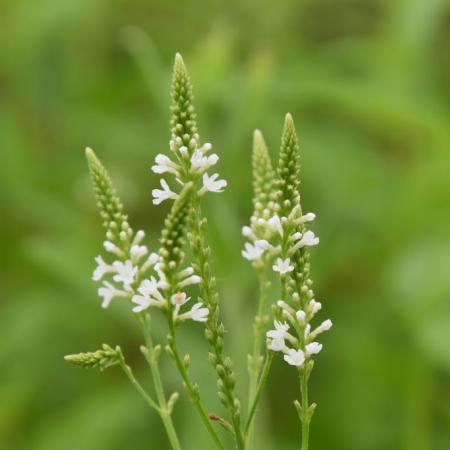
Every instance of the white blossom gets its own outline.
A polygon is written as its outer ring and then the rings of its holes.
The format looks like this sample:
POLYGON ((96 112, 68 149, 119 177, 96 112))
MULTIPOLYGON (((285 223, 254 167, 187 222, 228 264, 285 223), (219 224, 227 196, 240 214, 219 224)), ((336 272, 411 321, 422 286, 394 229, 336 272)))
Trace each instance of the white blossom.
POLYGON ((262 256, 264 252, 264 249, 259 246, 250 244, 251 243, 245 243, 245 250, 242 251, 242 256, 246 259, 250 261, 255 261, 259 260, 262 256))
POLYGON ((311 338, 314 338, 321 333, 330 329, 331 329, 332 325, 332 321, 328 319, 323 322, 310 334, 311 338))
POLYGON ((137 231, 132 243, 132 245, 139 245, 141 241, 142 241, 145 236, 145 232, 142 230, 138 230, 140 231, 137 231))
POLYGON ((284 339, 272 339, 269 343, 268 348, 269 350, 276 351, 287 352, 288 350, 287 345, 286 347, 284 339))
POLYGON ((137 304, 132 309, 133 312, 138 313, 148 308, 153 304, 154 304, 154 300, 150 297, 148 296, 138 295, 134 295, 132 298, 132 303, 137 304))
POLYGON ((296 312, 296 316, 299 322, 302 324, 305 322, 306 314, 303 310, 300 310, 296 312))
POLYGON ((278 272, 282 275, 283 274, 285 274, 294 270, 294 266, 290 265, 290 258, 283 260, 281 258, 277 258, 276 262, 277 263, 272 266, 274 271, 278 272))
POLYGON ((310 222, 315 220, 316 216, 314 213, 310 212, 306 214, 302 216, 301 215, 299 222, 301 223, 310 222))
POLYGON ((288 364, 299 367, 300 366, 304 363, 305 359, 305 358, 304 354, 302 350, 289 349, 287 353, 287 354, 284 355, 284 359, 288 364))
POLYGON ((203 303, 199 302, 194 305, 193 306, 189 312, 185 314, 186 317, 198 322, 206 322, 207 318, 209 314, 209 310, 207 307, 203 307, 203 303))
POLYGON ((317 354, 321 351, 323 346, 320 343, 316 342, 312 342, 308 344, 307 344, 305 348, 306 354, 308 355, 317 354))
MULTIPOLYGON (((296 244, 292 247, 291 252, 293 253, 299 249, 300 248, 307 246, 314 246, 318 244, 319 242, 319 238, 311 231, 309 230, 297 237, 299 237, 300 238, 296 244)), ((296 237, 295 234, 294 237, 296 237)))
POLYGON ((106 281, 103 281, 103 286, 98 289, 98 295, 103 298, 103 300, 102 305, 101 303, 102 308, 107 308, 111 302, 113 298, 118 296, 122 294, 121 291, 119 291, 111 284, 106 281))
POLYGON ((278 321, 274 321, 275 329, 271 330, 269 330, 266 334, 267 337, 273 339, 286 339, 288 336, 289 324, 285 323, 282 323, 278 321))
POLYGON ((101 280, 106 273, 114 272, 114 268, 110 265, 106 264, 101 255, 97 255, 99 256, 95 257, 95 261, 97 264, 97 266, 93 273, 92 278, 95 282, 101 280))
POLYGON ((137 267, 133 266, 132 261, 128 260, 124 262, 120 261, 114 261, 113 266, 117 274, 113 276, 113 280, 117 282, 121 282, 126 290, 131 290, 131 285, 134 281, 137 271, 137 267))
POLYGON ((153 200, 153 204, 158 205, 164 201, 168 199, 176 199, 178 198, 178 194, 170 190, 170 188, 167 183, 164 179, 161 179, 160 181, 161 187, 164 189, 153 189, 152 192, 153 200))
POLYGON ((159 285, 158 281, 153 277, 149 278, 142 281, 138 289, 139 294, 133 295, 132 302, 138 305, 133 308, 133 312, 140 312, 146 309, 151 306, 162 307, 165 303, 165 299, 161 294, 158 289, 159 285))
POLYGON ((130 254, 132 258, 134 261, 138 261, 149 252, 146 246, 144 244, 143 246, 139 245, 132 245, 131 249, 130 250, 130 254))
POLYGON ((122 256, 123 254, 123 253, 120 248, 110 241, 109 240, 105 240, 103 244, 104 247, 106 251, 113 254, 117 256, 122 256))
POLYGON ((191 297, 187 297, 186 293, 182 292, 178 292, 171 296, 171 302, 174 306, 178 306, 179 307, 184 304, 191 299, 189 298, 191 297))
POLYGON ((192 154, 190 162, 192 170, 196 172, 203 172, 209 169, 209 168, 217 163, 219 159, 218 155, 214 154, 208 156, 204 156, 203 150, 197 150, 192 154))
POLYGON ((251 227, 247 226, 244 226, 242 229, 242 233, 244 237, 249 237, 253 235, 253 231, 251 227))
POLYGON ((179 165, 173 162, 170 158, 163 154, 159 154, 155 157, 155 161, 156 165, 152 166, 152 171, 159 174, 166 173, 166 172, 171 173, 179 177, 179 165))
POLYGON ((225 180, 217 179, 220 175, 216 173, 210 176, 205 172, 203 175, 203 187, 199 191, 199 195, 202 195, 207 192, 212 192, 219 193, 223 192, 223 189, 227 186, 227 182, 225 180))
POLYGON ((322 307, 322 304, 314 299, 312 299, 309 303, 309 308, 311 312, 313 315, 317 313, 322 307))
POLYGON ((191 275, 190 277, 186 278, 179 283, 178 282, 178 287, 183 287, 191 285, 198 284, 201 282, 201 277, 197 275, 191 275))
POLYGON ((277 215, 275 215, 268 219, 267 223, 272 231, 275 231, 279 233, 281 237, 282 235, 283 237, 283 229, 280 217, 277 215))

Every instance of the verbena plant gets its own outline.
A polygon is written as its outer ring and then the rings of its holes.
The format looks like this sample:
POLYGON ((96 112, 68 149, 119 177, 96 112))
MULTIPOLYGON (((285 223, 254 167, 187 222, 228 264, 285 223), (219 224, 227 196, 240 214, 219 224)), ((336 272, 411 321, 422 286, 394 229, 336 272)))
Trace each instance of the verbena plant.
POLYGON ((192 403, 211 438, 211 445, 219 449, 226 449, 218 425, 229 432, 237 449, 248 450, 254 448, 254 417, 275 353, 282 355, 285 362, 298 371, 301 398, 294 401, 301 424, 301 450, 308 450, 310 422, 316 405, 308 400, 308 382, 314 365, 313 356, 321 351, 322 345, 316 341, 317 336, 331 327, 331 320, 326 320, 314 329, 311 324, 322 305, 314 299, 310 274, 309 247, 317 245, 320 239, 306 226, 316 218, 313 213, 302 214, 299 189, 299 150, 292 115, 286 115, 281 141, 278 166, 274 169, 261 132, 254 131, 253 162, 254 210, 249 226, 244 226, 242 232, 246 240, 242 256, 251 262, 258 276, 260 293, 255 315, 253 350, 248 357, 249 389, 245 413, 235 390, 236 381, 231 358, 225 354, 224 343, 225 325, 221 322, 217 284, 211 266, 211 252, 205 237, 206 220, 201 210, 201 200, 206 193, 221 193, 227 184, 217 173, 209 174, 210 169, 217 164, 219 157, 211 152, 211 143, 201 144, 197 126, 190 78, 181 56, 177 53, 173 70, 171 119, 170 158, 162 153, 156 156, 152 172, 173 178, 172 187, 161 177, 161 189, 153 189, 153 203, 157 205, 166 200, 175 201, 163 225, 158 252, 151 253, 142 242, 146 233, 133 230, 108 173, 91 149, 85 151, 106 236, 103 246, 108 256, 107 262, 100 255, 95 258, 97 266, 91 278, 102 285, 97 289, 104 309, 108 307, 113 299, 127 302, 142 330, 145 343, 140 348, 150 368, 155 393, 148 393, 134 375, 119 346, 113 347, 105 345, 98 351, 65 356, 67 360, 81 367, 103 369, 119 365, 131 383, 151 408, 160 416, 172 448, 182 449, 172 418, 178 392, 168 396, 159 369, 159 356, 163 345, 170 356, 192 403), (178 348, 177 329, 188 321, 200 322, 209 346, 209 358, 217 378, 218 397, 227 415, 206 412, 202 402, 199 386, 192 380, 189 371, 190 355, 181 355, 178 348), (162 314, 167 322, 167 342, 154 344, 151 314, 162 314), (271 299, 271 272, 276 272, 280 288, 279 299, 271 299), (185 250, 189 244, 191 260, 187 261, 185 250), (270 322, 275 328, 268 330, 270 322))

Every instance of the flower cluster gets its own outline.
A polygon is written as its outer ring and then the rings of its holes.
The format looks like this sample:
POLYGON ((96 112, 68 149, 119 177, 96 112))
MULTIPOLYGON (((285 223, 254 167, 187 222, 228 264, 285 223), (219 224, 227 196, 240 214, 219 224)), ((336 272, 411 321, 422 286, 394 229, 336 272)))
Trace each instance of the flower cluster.
POLYGON ((108 262, 100 255, 95 257, 96 267, 92 276, 93 280, 102 283, 98 290, 98 295, 103 299, 102 307, 106 309, 114 298, 121 298, 131 300, 133 312, 139 313, 153 306, 166 311, 173 309, 173 316, 174 322, 180 322, 188 319, 203 322, 208 314, 208 309, 202 307, 202 303, 195 304, 190 310, 180 314, 180 307, 190 299, 184 291, 186 287, 200 283, 201 279, 190 266, 177 272, 175 281, 170 286, 164 271, 163 250, 158 253, 150 253, 146 245, 141 244, 146 234, 141 230, 135 233, 128 223, 127 216, 123 214, 121 204, 103 167, 92 150, 88 149, 86 153, 102 214, 106 219, 106 239, 103 244, 105 251, 112 256, 112 261, 108 262), (110 214, 110 209, 104 206, 104 197, 114 201, 116 211, 110 214), (175 290, 176 294, 170 294, 175 290))
POLYGON ((281 315, 285 322, 274 321, 275 328, 267 332, 268 344, 269 349, 276 352, 282 352, 284 355, 284 359, 288 364, 299 367, 303 365, 313 355, 319 353, 322 349, 322 344, 315 341, 316 337, 321 333, 330 329, 332 325, 331 320, 326 320, 313 330, 311 328, 310 322, 315 315, 321 308, 321 303, 312 299, 304 310, 301 309, 296 311, 284 301, 280 300, 276 303, 281 311, 281 315), (292 328, 297 336, 295 336, 288 331, 292 328), (286 344, 289 343, 291 347, 286 344))
MULTIPOLYGON (((197 131, 193 101, 192 88, 187 70, 180 55, 175 58, 174 72, 172 84, 172 92, 173 102, 171 123, 172 127, 171 138, 169 142, 169 149, 174 156, 174 160, 163 154, 158 154, 155 158, 155 163, 152 167, 152 171, 157 174, 169 174, 173 176, 176 182, 182 186, 191 181, 196 185, 201 183, 196 194, 201 196, 208 192, 221 193, 228 183, 219 177, 219 173, 207 174, 209 169, 217 164, 219 158, 217 154, 211 152, 212 146, 209 142, 201 145, 199 135, 197 131)), ((179 194, 171 189, 163 177, 160 181, 161 189, 152 189, 153 204, 158 205, 168 199, 177 199, 179 194)))
POLYGON ((276 214, 270 215, 270 209, 264 210, 265 215, 269 216, 266 218, 253 215, 250 220, 250 226, 243 226, 242 233, 250 242, 245 242, 245 248, 242 252, 243 257, 257 265, 261 264, 264 256, 275 257, 276 261, 272 266, 273 270, 281 275, 294 271, 294 267, 291 263, 291 256, 303 247, 315 246, 319 243, 319 239, 312 230, 296 231, 291 230, 297 230, 307 222, 313 221, 316 217, 314 213, 308 213, 304 215, 299 214, 299 207, 295 207, 288 217, 280 217, 276 214), (286 252, 283 251, 282 241, 288 241, 288 247, 286 252))
MULTIPOLYGON (((130 258, 123 260, 117 259, 110 264, 106 263, 100 254, 95 259, 97 265, 91 278, 95 281, 102 281, 102 285, 98 290, 99 296, 103 299, 102 307, 106 309, 114 298, 125 298, 130 299, 134 305, 133 312, 139 313, 153 306, 167 311, 168 303, 165 292, 169 287, 161 267, 160 255, 152 253, 145 259, 149 252, 145 245, 141 245, 141 241, 144 237, 144 231, 138 231, 132 242, 129 254, 130 258), (147 278, 143 278, 152 267, 155 274, 147 278), (112 278, 108 281, 103 279, 108 275, 112 278)), ((201 307, 202 303, 195 304, 190 311, 183 314, 179 314, 180 307, 190 300, 186 293, 181 290, 187 286, 200 283, 200 277, 195 275, 192 267, 188 267, 179 273, 176 285, 177 293, 171 296, 170 302, 174 307, 174 321, 181 321, 189 319, 196 321, 205 321, 209 310, 201 307)), ((109 241, 105 241, 104 246, 106 251, 117 257, 125 257, 124 252, 117 246, 109 241)))

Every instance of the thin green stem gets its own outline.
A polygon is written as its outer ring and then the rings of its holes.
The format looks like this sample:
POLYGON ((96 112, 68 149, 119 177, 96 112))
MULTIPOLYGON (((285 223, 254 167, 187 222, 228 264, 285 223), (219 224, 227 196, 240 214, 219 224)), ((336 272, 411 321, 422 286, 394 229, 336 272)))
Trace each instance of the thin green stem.
POLYGON ((173 320, 169 320, 169 330, 171 339, 170 348, 175 364, 183 380, 186 389, 192 402, 197 410, 202 420, 202 421, 212 438, 216 447, 221 450, 225 450, 216 431, 212 425, 210 420, 201 402, 198 387, 191 382, 188 372, 183 362, 180 357, 176 343, 176 339, 175 328, 173 320))
POLYGON ((311 416, 309 405, 308 394, 308 380, 309 376, 305 367, 300 374, 301 401, 301 408, 300 417, 302 425, 301 444, 301 450, 308 450, 309 440, 309 431, 311 416))
POLYGON ((130 366, 127 365, 122 355, 120 358, 120 365, 123 371, 131 383, 148 404, 152 408, 156 410, 160 415, 161 410, 158 405, 145 390, 140 384, 135 377, 130 366))
POLYGON ((148 316, 142 319, 143 330, 146 348, 145 356, 150 368, 157 398, 159 405, 161 418, 163 422, 170 442, 173 450, 181 450, 181 448, 167 403, 162 382, 154 347, 150 327, 150 317, 148 316))
POLYGON ((270 369, 273 358, 273 352, 268 351, 266 355, 264 365, 259 378, 255 393, 251 402, 251 405, 249 409, 249 412, 244 430, 244 433, 247 435, 250 428, 252 424, 256 409, 258 403, 264 386, 266 382, 270 369))
MULTIPOLYGON (((263 268, 258 271, 259 287, 259 296, 257 314, 255 318, 254 329, 254 335, 253 350, 249 366, 249 384, 248 407, 248 411, 250 412, 255 395, 259 378, 261 371, 261 342, 264 330, 264 313, 269 293, 267 276, 266 272, 263 268)), ((246 429, 246 448, 249 449, 253 448, 254 442, 254 426, 252 422, 250 422, 248 431, 246 429)))

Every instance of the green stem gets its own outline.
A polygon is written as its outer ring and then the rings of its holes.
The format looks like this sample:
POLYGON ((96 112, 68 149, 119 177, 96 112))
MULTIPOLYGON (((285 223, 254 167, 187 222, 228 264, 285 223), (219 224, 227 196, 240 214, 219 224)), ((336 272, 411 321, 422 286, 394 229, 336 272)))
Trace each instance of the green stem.
POLYGON ((181 448, 173 422, 171 417, 171 413, 168 408, 160 373, 155 352, 150 329, 150 317, 147 315, 142 321, 144 337, 147 351, 145 353, 146 359, 149 365, 152 375, 154 386, 160 409, 160 415, 164 425, 173 450, 181 450, 181 448))
POLYGON ((244 431, 244 432, 248 437, 248 433, 252 424, 256 409, 258 403, 264 386, 266 382, 270 369, 273 358, 273 352, 268 351, 265 358, 265 362, 256 388, 255 393, 251 401, 251 405, 249 409, 249 412, 244 431))
POLYGON ((120 365, 123 371, 131 383, 148 404, 152 408, 156 410, 160 415, 161 410, 158 405, 145 390, 140 384, 135 377, 130 366, 127 365, 122 355, 120 358, 120 365))
POLYGON ((192 384, 188 373, 184 364, 179 355, 176 343, 175 327, 173 321, 174 320, 169 320, 169 330, 171 339, 170 348, 176 366, 183 380, 185 386, 189 394, 190 398, 198 412, 206 428, 210 434, 217 448, 221 450, 225 450, 220 440, 216 431, 213 427, 209 418, 201 402, 198 388, 192 384))
POLYGON ((307 372, 306 367, 304 367, 300 375, 301 401, 301 410, 300 417, 302 425, 301 444, 301 450, 308 450, 309 438, 309 429, 311 417, 311 414, 309 406, 308 393, 308 380, 309 376, 307 372))
MULTIPOLYGON (((249 365, 249 384, 248 407, 248 412, 250 413, 257 389, 258 379, 261 373, 261 366, 260 362, 261 354, 261 344, 264 328, 264 320, 263 316, 268 297, 268 286, 267 275, 264 268, 258 271, 259 287, 260 294, 259 296, 257 314, 255 318, 254 329, 254 333, 253 352, 251 358, 251 362, 249 365)), ((249 449, 253 448, 254 442, 254 424, 250 421, 248 430, 245 430, 246 436, 246 448, 249 449)))

